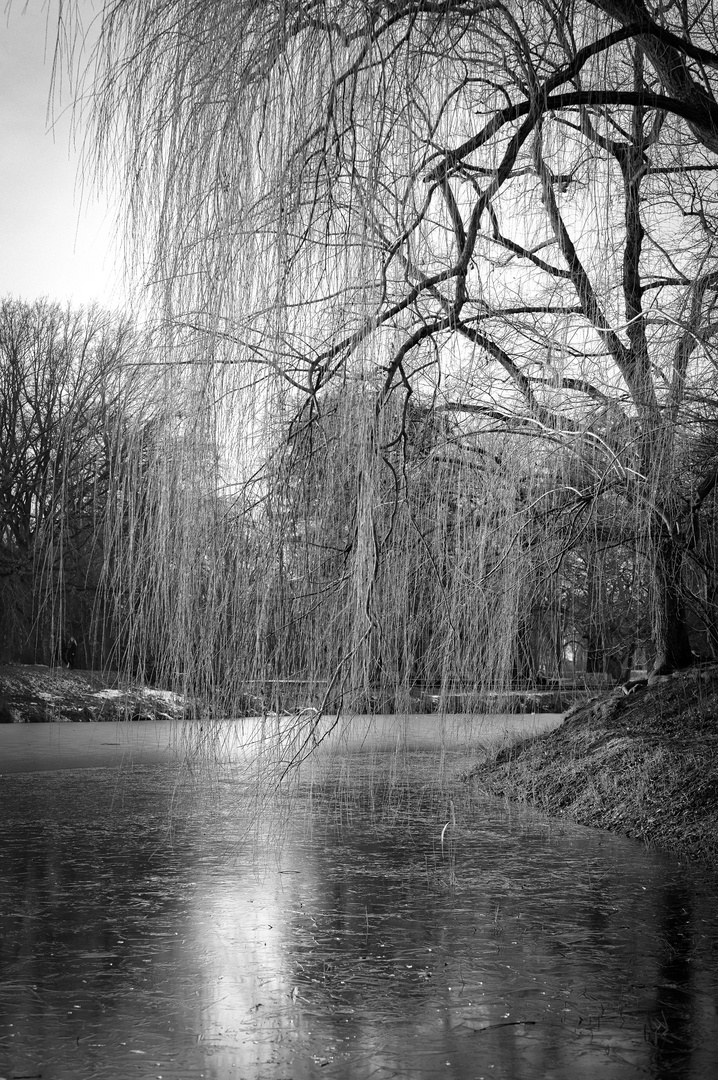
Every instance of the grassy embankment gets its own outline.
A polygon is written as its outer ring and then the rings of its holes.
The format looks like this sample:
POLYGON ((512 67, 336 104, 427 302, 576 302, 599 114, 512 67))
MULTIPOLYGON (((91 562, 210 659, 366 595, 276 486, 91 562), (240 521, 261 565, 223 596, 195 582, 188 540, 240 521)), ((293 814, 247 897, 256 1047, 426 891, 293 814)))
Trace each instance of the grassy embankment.
POLYGON ((718 663, 666 676, 627 695, 621 686, 602 699, 572 708, 558 730, 491 751, 468 775, 472 790, 531 804, 553 816, 565 816, 581 824, 619 832, 680 855, 699 860, 715 860, 718 850, 718 663))

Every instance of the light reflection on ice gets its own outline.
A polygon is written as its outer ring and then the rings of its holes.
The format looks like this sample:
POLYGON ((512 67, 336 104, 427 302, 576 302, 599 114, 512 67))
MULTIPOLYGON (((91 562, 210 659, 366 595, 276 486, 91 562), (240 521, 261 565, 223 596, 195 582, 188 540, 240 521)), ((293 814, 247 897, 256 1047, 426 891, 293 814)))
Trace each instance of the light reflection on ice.
POLYGON ((464 744, 493 736, 462 719, 432 737, 427 717, 415 726, 390 717, 371 725, 365 718, 334 734, 277 801, 257 789, 258 765, 275 763, 255 725, 225 725, 214 750, 188 740, 184 767, 139 765, 5 777, 0 788, 0 1076, 43 1074, 43 1080, 123 1080, 127 1077, 196 1078, 412 1078, 502 1076, 515 1080, 654 1077, 703 1078, 718 1069, 718 920, 715 883, 632 843, 472 798, 452 784, 464 744))

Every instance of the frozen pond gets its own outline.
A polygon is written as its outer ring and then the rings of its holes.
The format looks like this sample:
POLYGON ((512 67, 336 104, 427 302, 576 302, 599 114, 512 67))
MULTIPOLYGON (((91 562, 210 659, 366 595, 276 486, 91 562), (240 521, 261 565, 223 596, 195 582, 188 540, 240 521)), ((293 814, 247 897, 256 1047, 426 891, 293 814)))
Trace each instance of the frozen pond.
MULTIPOLYGON (((298 1080, 320 1076, 361 1080, 452 1078, 711 1078, 718 1074, 718 917, 716 882, 632 843, 457 793, 451 785, 468 746, 490 740, 487 724, 422 717, 415 722, 358 721, 347 740, 326 739, 317 758, 275 796, 257 781, 257 748, 246 754, 237 726, 206 742, 207 732, 153 733, 142 724, 122 727, 111 740, 124 747, 119 761, 62 769, 25 758, 44 771, 22 772, 20 750, 0 782, 0 1077, 87 1078, 298 1080), (156 751, 156 762, 132 756, 137 738, 156 751)), ((114 725, 74 726, 66 738, 109 736, 114 725)))

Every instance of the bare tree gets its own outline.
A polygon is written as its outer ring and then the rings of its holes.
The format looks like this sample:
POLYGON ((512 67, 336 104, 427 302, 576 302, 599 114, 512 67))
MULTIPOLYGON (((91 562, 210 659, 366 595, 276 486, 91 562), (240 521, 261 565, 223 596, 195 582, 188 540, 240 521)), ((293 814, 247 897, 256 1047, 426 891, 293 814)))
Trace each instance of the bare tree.
POLYGON ((0 594, 2 598, 2 651, 6 657, 58 663, 63 636, 79 639, 81 663, 100 659, 93 646, 92 621, 103 565, 104 521, 116 444, 115 433, 123 395, 122 368, 130 352, 132 337, 127 323, 98 310, 76 311, 43 301, 31 304, 8 299, 0 303, 0 594))
MULTIPOLYGON (((407 464, 409 401, 452 416, 451 430, 433 456, 462 460, 461 468, 435 473, 463 507, 480 498, 469 479, 488 461, 500 502, 512 491, 501 557, 528 561, 527 523, 543 503, 545 564, 555 568, 597 515, 623 521, 622 543, 643 558, 651 576, 651 618, 658 673, 689 664, 692 657, 686 615, 686 567, 700 564, 695 525, 711 504, 718 473, 715 457, 692 453, 695 435, 716 420, 709 403, 715 387, 718 62, 714 5, 576 0, 299 0, 211 2, 124 0, 106 5, 92 79, 93 122, 88 168, 117 168, 146 285, 153 287, 173 361, 185 365, 193 404, 220 419, 222 452, 240 483, 252 476, 266 498, 282 482, 299 433, 318 422, 326 395, 359 385, 356 521, 346 568, 354 593, 351 637, 337 663, 361 655, 384 629, 378 586, 383 567, 401 557, 397 512, 417 476, 407 464), (259 473, 257 445, 285 425, 283 467, 259 473)), ((476 564, 468 577, 453 574, 446 610, 475 603, 493 572, 476 564)), ((500 632, 515 639, 520 623, 501 613, 500 632)), ((477 544, 477 531, 462 529, 462 552, 477 544)))

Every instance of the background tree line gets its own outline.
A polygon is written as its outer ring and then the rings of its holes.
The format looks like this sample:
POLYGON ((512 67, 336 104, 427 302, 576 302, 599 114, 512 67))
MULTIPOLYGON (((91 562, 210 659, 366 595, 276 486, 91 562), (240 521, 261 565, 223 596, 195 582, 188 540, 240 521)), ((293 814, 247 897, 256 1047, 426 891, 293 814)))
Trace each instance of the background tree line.
POLYGON ((141 376, 142 344, 128 319, 96 309, 78 310, 41 300, 32 303, 6 298, 0 305, 0 660, 60 664, 63 642, 74 636, 78 644, 75 666, 127 665, 130 661, 122 591, 114 588, 113 568, 117 545, 122 546, 129 526, 124 499, 129 484, 136 493, 141 487, 141 445, 154 416, 153 401, 141 376))
POLYGON ((128 327, 97 311, 76 312, 42 301, 32 304, 5 299, 0 306, 0 644, 3 658, 57 663, 63 636, 75 635, 81 643, 80 663, 99 662, 103 656, 102 619, 94 606, 103 563, 103 523, 107 505, 121 395, 121 366, 128 350, 128 327))
MULTIPOLYGON (((96 312, 76 313, 42 302, 32 305, 6 301, 1 308, 3 493, 2 525, 3 660, 57 663, 61 639, 72 633, 80 644, 78 665, 114 666, 213 698, 219 709, 232 709, 233 671, 241 670, 248 709, 262 697, 319 699, 330 684, 361 617, 351 568, 359 543, 361 504, 368 484, 365 427, 375 428, 375 388, 360 381, 323 400, 320 414, 292 428, 288 446, 263 447, 254 477, 221 491, 218 438, 207 431, 190 436, 168 393, 157 395, 157 371, 167 367, 127 324, 96 312), (183 636, 176 634, 179 605, 183 605, 183 636), (193 522, 192 548, 187 550, 187 519, 193 522), (288 680, 302 686, 281 690, 288 680)), ((466 428, 456 410, 409 403, 406 409, 382 410, 385 450, 371 487, 372 519, 389 537, 373 585, 384 622, 370 630, 371 648, 361 652, 365 669, 333 686, 335 703, 344 695, 358 707, 411 708, 421 687, 443 687, 446 701, 457 688, 481 693, 510 684, 533 685, 581 670, 624 676, 651 653, 649 588, 630 517, 617 499, 594 500, 589 516, 570 490, 555 487, 555 471, 536 459, 530 437, 466 428), (511 637, 486 633, 502 622, 512 626, 511 637), (581 533, 566 544, 566 516, 581 533), (397 506, 396 484, 405 483, 406 495, 397 506), (518 474, 506 458, 526 463, 518 474)), ((693 645, 704 657, 716 654, 710 571, 715 564, 711 530, 690 538, 697 559, 685 596, 693 645)))

